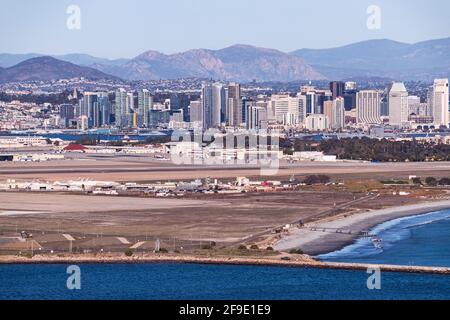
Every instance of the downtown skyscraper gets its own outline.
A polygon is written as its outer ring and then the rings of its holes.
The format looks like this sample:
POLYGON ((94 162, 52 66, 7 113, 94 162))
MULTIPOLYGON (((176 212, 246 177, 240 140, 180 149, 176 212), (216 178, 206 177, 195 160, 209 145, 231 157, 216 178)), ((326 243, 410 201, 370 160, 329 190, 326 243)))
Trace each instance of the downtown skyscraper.
POLYGON ((432 89, 432 94, 428 97, 432 99, 429 102, 432 112, 435 126, 438 127, 443 126, 448 127, 450 122, 449 115, 449 83, 448 79, 435 79, 432 89))
POLYGON ((378 124, 382 123, 381 114, 381 98, 382 92, 375 90, 362 90, 356 94, 356 120, 358 124, 378 124))
POLYGON ((123 127, 127 127, 129 124, 129 116, 130 112, 128 95, 125 89, 121 88, 115 92, 115 122, 116 126, 120 128, 123 127))
POLYGON ((152 97, 147 89, 143 89, 138 91, 138 98, 137 119, 137 125, 140 127, 144 127, 148 128, 150 125, 150 112, 153 104, 153 100, 152 97))
POLYGON ((400 127, 404 127, 408 121, 408 93, 404 83, 396 82, 390 85, 388 89, 388 97, 389 119, 389 124, 393 126, 400 127))
POLYGON ((221 125, 222 121, 222 116, 226 111, 226 91, 224 85, 220 83, 202 83, 202 93, 203 129, 208 129, 217 127, 221 125))
POLYGON ((230 83, 228 86, 227 112, 227 123, 232 126, 239 126, 243 121, 242 101, 241 96, 241 91, 240 84, 236 83, 230 83))

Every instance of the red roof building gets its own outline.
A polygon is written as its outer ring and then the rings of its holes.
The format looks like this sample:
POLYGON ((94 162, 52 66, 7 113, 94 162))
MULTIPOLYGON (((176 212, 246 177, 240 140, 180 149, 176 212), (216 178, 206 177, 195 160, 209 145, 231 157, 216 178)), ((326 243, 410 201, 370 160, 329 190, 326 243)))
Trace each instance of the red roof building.
POLYGON ((84 153, 88 148, 85 147, 85 146, 78 144, 69 144, 68 146, 63 149, 66 152, 80 152, 84 153))

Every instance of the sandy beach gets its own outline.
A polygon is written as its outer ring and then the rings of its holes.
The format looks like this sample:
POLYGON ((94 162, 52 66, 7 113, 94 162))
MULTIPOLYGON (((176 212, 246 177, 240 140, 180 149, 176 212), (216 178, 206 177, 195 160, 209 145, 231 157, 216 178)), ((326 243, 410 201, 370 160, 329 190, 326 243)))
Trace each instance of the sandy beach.
POLYGON ((317 222, 306 225, 305 228, 292 230, 289 235, 285 236, 275 244, 274 248, 279 251, 285 251, 299 248, 307 254, 314 256, 335 251, 340 249, 354 242, 360 232, 370 229, 381 223, 403 217, 427 213, 450 208, 450 200, 443 201, 429 202, 403 206, 352 214, 352 215, 345 214, 321 220, 317 222), (333 233, 328 230, 323 233, 323 228, 332 229, 339 229, 346 233, 352 232, 352 234, 333 233), (309 227, 319 229, 316 231, 309 230, 309 227))

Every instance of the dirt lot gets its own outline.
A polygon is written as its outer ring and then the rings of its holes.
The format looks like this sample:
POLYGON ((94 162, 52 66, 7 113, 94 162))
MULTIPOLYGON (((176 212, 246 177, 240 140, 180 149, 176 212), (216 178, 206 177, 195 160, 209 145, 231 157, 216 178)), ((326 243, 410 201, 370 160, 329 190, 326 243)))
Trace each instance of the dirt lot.
MULTIPOLYGON (((0 232, 4 233, 23 230, 31 231, 35 234, 50 233, 66 233, 75 236, 101 235, 106 236, 121 236, 129 238, 131 243, 147 237, 175 238, 179 240, 228 242, 241 241, 247 237, 288 223, 315 218, 323 215, 339 212, 339 206, 366 197, 365 194, 307 191, 295 191, 279 193, 222 195, 223 196, 204 196, 200 199, 168 199, 113 197, 98 197, 94 196, 33 193, 0 193, 0 232)), ((414 199, 395 196, 385 196, 372 199, 362 200, 350 206, 345 210, 362 210, 414 202, 414 199)))

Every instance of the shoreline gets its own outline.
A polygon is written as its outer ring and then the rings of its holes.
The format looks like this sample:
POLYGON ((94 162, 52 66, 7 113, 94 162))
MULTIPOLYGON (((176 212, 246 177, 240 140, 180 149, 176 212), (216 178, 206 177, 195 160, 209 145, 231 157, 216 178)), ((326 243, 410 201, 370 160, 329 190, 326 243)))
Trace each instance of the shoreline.
POLYGON ((330 217, 305 225, 308 227, 339 229, 353 234, 329 233, 318 231, 312 231, 306 228, 293 230, 290 235, 286 236, 280 240, 274 245, 274 249, 280 251, 287 251, 291 249, 300 249, 305 253, 311 256, 316 256, 331 253, 340 250, 349 245, 353 244, 357 239, 361 237, 361 232, 370 230, 383 223, 401 218, 430 213, 442 210, 450 209, 450 200, 443 200, 434 202, 425 202, 413 205, 394 207, 351 214, 342 214, 338 216, 330 217))
POLYGON ((16 256, 0 256, 0 266, 16 264, 27 265, 62 264, 154 264, 162 263, 183 264, 214 265, 255 266, 281 267, 304 268, 309 268, 335 270, 360 271, 379 269, 384 272, 390 272, 418 274, 450 275, 450 268, 443 267, 409 266, 374 264, 350 263, 345 263, 323 262, 315 260, 307 255, 303 255, 296 257, 291 257, 291 260, 287 261, 275 258, 215 257, 183 256, 152 255, 129 257, 116 255, 98 256, 91 255, 71 256, 51 256, 37 255, 32 258, 28 258, 16 256))

